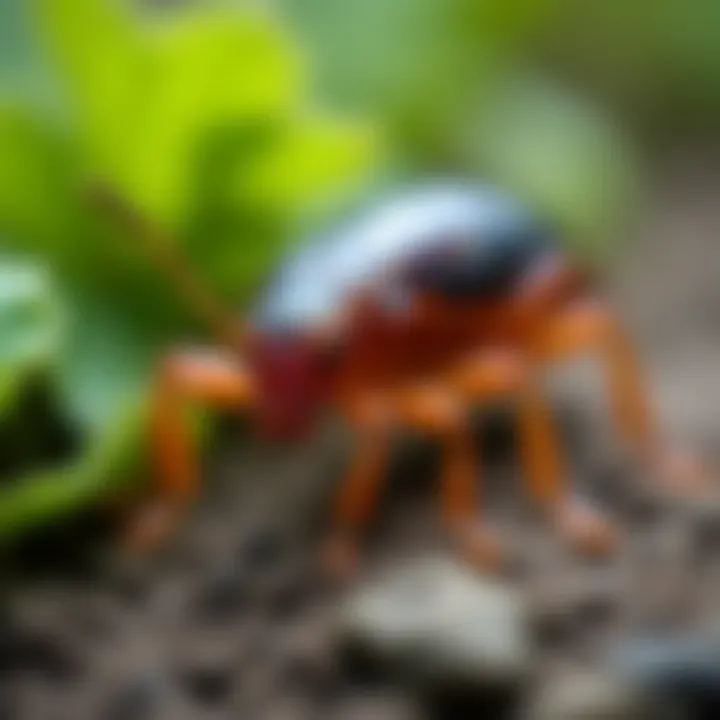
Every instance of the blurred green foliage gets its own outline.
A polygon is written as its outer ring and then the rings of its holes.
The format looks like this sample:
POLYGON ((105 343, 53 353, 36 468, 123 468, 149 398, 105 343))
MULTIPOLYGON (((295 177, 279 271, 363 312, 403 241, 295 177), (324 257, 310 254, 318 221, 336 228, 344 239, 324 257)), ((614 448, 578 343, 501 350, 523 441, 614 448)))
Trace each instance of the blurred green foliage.
POLYGON ((715 131, 720 114, 720 4, 713 0, 607 0, 599 3, 565 3, 565 10, 557 15, 551 31, 544 40, 541 56, 551 67, 593 91, 618 110, 626 121, 645 129, 657 127, 681 138, 701 126, 715 131))
POLYGON ((63 320, 47 274, 37 266, 10 261, 0 261, 0 349, 0 414, 7 414, 13 406, 26 378, 47 364, 58 350, 63 327, 63 320))
POLYGON ((551 31, 554 21, 567 9, 565 0, 343 0, 281 0, 313 51, 323 91, 339 106, 368 113, 387 129, 394 164, 414 172, 451 171, 490 178, 514 190, 560 227, 575 250, 587 251, 591 260, 608 250, 608 241, 634 201, 634 164, 628 142, 605 114, 542 75, 531 63, 532 48, 551 31))

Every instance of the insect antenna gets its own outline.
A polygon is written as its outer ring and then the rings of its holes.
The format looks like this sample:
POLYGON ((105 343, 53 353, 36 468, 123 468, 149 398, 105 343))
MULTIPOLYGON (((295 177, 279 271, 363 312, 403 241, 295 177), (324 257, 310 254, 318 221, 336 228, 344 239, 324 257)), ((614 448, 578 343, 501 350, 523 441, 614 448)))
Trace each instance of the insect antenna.
POLYGON ((130 236, 140 243, 156 265, 170 278, 189 305, 211 328, 220 341, 234 350, 245 349, 247 338, 241 323, 229 313, 215 295, 200 278, 178 247, 172 236, 152 222, 108 185, 100 182, 95 182, 88 187, 88 195, 92 204, 120 226, 125 228, 130 236))

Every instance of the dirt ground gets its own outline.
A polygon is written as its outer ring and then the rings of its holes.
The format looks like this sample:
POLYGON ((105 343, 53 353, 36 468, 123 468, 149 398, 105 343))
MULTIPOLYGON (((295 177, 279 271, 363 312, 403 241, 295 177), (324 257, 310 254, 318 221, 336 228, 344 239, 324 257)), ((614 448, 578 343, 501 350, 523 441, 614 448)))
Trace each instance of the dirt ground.
MULTIPOLYGON (((34 720, 180 718, 288 718, 369 718, 393 720, 455 717, 448 705, 432 705, 420 694, 375 673, 373 669, 333 654, 329 617, 341 594, 318 578, 311 566, 313 541, 326 516, 323 509, 341 466, 348 440, 333 429, 312 446, 290 453, 249 443, 231 422, 209 463, 206 497, 190 522, 165 554, 139 562, 117 556, 105 547, 83 548, 77 564, 20 581, 10 591, 6 617, 0 619, 0 717, 34 720)), ((634 491, 649 479, 619 463, 601 394, 583 366, 556 373, 553 383, 570 457, 571 477, 582 490, 604 502, 628 535, 622 551, 612 562, 590 566, 565 553, 547 526, 532 516, 512 455, 513 437, 503 422, 484 438, 488 492, 485 513, 523 560, 516 581, 537 608, 537 631, 546 673, 564 665, 595 664, 616 640, 641 631, 715 625, 720 591, 720 523, 661 501, 656 507, 634 491)), ((659 411, 668 433, 699 448, 720 467, 720 242, 720 152, 680 154, 664 163, 626 258, 611 278, 612 294, 638 339, 659 411)), ((437 511, 433 449, 412 442, 391 474, 391 489, 367 544, 367 572, 446 546, 437 511)))

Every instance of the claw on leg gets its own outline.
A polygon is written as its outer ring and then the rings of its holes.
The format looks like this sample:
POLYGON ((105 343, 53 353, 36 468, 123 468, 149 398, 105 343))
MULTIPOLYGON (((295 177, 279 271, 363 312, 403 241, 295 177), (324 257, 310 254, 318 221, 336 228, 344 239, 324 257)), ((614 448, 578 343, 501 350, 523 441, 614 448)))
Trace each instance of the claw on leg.
POLYGON ((656 435, 656 421, 647 396, 643 374, 633 345, 622 326, 611 310, 598 300, 587 299, 574 302, 548 319, 539 329, 536 351, 542 359, 552 360, 590 351, 599 353, 605 367, 613 414, 616 424, 635 451, 643 453, 652 444, 656 435))
POLYGON ((462 553, 475 567, 492 571, 500 571, 505 564, 505 555, 499 543, 487 530, 476 525, 475 517, 477 509, 479 474, 480 470, 476 461, 478 455, 473 449, 469 431, 463 418, 462 425, 458 425, 456 429, 446 440, 446 453, 443 479, 443 503, 444 513, 462 553))
POLYGON ((601 301, 586 299, 573 302, 549 318, 538 330, 536 351, 541 359, 551 360, 586 351, 599 351, 604 366, 614 419, 627 445, 636 457, 653 475, 664 489, 680 497, 700 497, 710 489, 710 474, 697 459, 687 452, 666 447, 660 436, 658 424, 647 395, 644 376, 633 345, 621 323, 601 301))
POLYGON ((711 471, 701 460, 697 455, 683 448, 668 446, 650 456, 650 468, 654 478, 668 495, 679 500, 701 500, 708 499, 712 494, 714 489, 711 471))
POLYGON ((666 449, 659 435, 658 424, 645 390, 645 379, 633 345, 621 324, 609 309, 599 301, 585 300, 575 302, 547 320, 538 332, 537 353, 541 359, 551 360, 594 349, 600 353, 604 364, 615 422, 632 451, 653 473, 666 488, 679 494, 693 495, 706 490, 709 483, 709 474, 697 459, 687 452, 674 449, 666 449))
MULTIPOLYGON (((507 565, 508 557, 498 540, 487 530, 475 524, 479 474, 478 451, 473 445, 464 411, 457 422, 448 425, 446 436, 446 455, 443 478, 445 515, 453 528, 461 550, 474 566, 496 572, 501 570, 507 565)), ((461 397, 467 397, 475 401, 488 402, 515 393, 525 385, 527 377, 526 365, 518 354, 499 348, 487 348, 457 365, 449 375, 450 386, 461 397)))
POLYGON ((337 496, 333 520, 334 528, 322 549, 320 560, 324 571, 338 579, 345 579, 357 569, 357 545, 360 532, 367 523, 374 508, 388 461, 393 423, 392 413, 387 402, 372 396, 363 396, 350 402, 347 412, 358 433, 358 445, 350 468, 337 496))
POLYGON ((552 506, 558 503, 567 491, 563 481, 565 476, 565 464, 561 455, 559 441, 553 417, 544 398, 536 378, 529 376, 524 384, 519 399, 519 417, 520 453, 531 494, 537 503, 545 507, 552 506))
POLYGON ((493 572, 500 572, 507 564, 507 555, 500 542, 494 535, 484 528, 473 526, 455 530, 456 540, 461 551, 470 563, 476 568, 493 572))
POLYGON ((151 419, 151 447, 153 464, 156 474, 156 498, 131 522, 127 532, 127 545, 142 552, 152 550, 170 536, 196 495, 199 482, 199 462, 193 436, 185 422, 184 409, 189 400, 220 408, 241 409, 253 405, 254 391, 250 376, 235 357, 208 350, 172 354, 162 363, 153 399, 151 419))
POLYGON ((530 377, 520 396, 520 427, 521 451, 531 491, 537 502, 551 513, 563 537, 567 538, 573 547, 588 555, 607 555, 614 551, 618 540, 617 533, 611 523, 589 506, 569 497, 568 489, 562 481, 566 471, 559 450, 559 444, 552 416, 536 381, 530 377))
POLYGON ((554 511, 554 518, 560 532, 569 542, 573 548, 585 555, 599 557, 611 555, 616 549, 619 541, 618 533, 615 527, 601 514, 590 506, 574 499, 565 499, 554 511))
POLYGON ((339 532, 335 532, 328 537, 322 545, 320 555, 320 563, 322 571, 331 578, 341 582, 349 580, 357 574, 359 563, 358 539, 354 534, 339 532))

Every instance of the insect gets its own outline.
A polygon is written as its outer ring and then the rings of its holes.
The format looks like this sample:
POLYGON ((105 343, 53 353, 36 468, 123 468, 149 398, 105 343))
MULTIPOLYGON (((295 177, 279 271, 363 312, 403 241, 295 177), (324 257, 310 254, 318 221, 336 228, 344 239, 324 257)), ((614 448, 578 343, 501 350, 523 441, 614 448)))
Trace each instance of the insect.
POLYGON ((682 453, 671 451, 659 433, 644 392, 642 375, 630 340, 600 292, 596 280, 556 244, 555 238, 517 201, 492 188, 450 181, 418 184, 384 197, 288 256, 246 318, 237 321, 225 314, 165 237, 117 199, 104 194, 104 205, 120 215, 135 235, 143 237, 192 302, 214 323, 223 349, 172 353, 160 364, 151 427, 159 496, 138 525, 140 538, 162 534, 180 516, 198 490, 199 471, 196 451, 181 418, 185 399, 251 413, 259 427, 274 438, 297 441, 310 432, 320 414, 329 410, 340 413, 355 431, 355 452, 338 493, 324 560, 340 573, 355 567, 359 539, 378 497, 395 431, 409 427, 442 443, 442 507, 449 529, 464 554, 483 567, 498 567, 506 554, 477 518, 479 457, 468 426, 469 409, 509 396, 517 409, 521 458, 531 495, 571 543, 591 553, 610 552, 618 537, 613 525, 589 505, 577 501, 566 482, 560 445, 539 381, 545 366, 579 352, 597 352, 604 362, 614 418, 627 443, 646 465, 666 477, 690 481, 699 471, 682 453))

